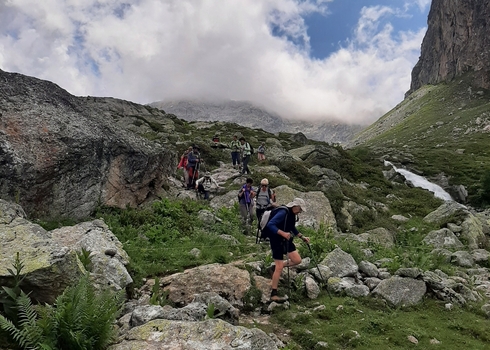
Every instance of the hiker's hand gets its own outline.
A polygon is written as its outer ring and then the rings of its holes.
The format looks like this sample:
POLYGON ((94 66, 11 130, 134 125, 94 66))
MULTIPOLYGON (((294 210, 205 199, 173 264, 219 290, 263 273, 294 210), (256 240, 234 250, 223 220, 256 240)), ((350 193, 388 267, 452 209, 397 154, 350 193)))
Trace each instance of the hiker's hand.
POLYGON ((302 236, 301 239, 308 244, 310 243, 310 238, 305 236, 302 236))
POLYGON ((284 239, 289 240, 290 240, 291 236, 291 233, 289 232, 282 231, 285 233, 282 235, 284 239))

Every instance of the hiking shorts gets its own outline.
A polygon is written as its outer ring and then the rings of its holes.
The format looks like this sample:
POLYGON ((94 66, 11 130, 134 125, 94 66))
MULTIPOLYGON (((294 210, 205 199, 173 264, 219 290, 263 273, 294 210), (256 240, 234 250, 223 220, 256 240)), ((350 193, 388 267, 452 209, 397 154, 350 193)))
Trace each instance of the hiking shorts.
POLYGON ((293 241, 292 237, 289 241, 287 241, 279 235, 277 234, 272 234, 270 237, 270 245, 272 253, 272 256, 274 260, 283 260, 284 258, 284 254, 290 253, 297 250, 293 242, 293 241))

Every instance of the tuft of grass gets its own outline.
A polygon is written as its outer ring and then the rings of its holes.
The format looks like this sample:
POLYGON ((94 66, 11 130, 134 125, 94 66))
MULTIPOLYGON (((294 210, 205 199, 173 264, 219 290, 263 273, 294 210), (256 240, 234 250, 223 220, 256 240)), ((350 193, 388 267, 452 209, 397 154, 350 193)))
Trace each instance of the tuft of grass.
MULTIPOLYGON (((418 306, 406 309, 389 309, 380 299, 366 298, 357 299, 336 297, 330 299, 324 293, 313 303, 325 306, 322 311, 312 312, 306 312, 304 306, 292 304, 291 309, 276 312, 271 316, 273 324, 277 327, 290 329, 291 341, 287 345, 292 349, 321 349, 319 342, 328 343, 328 348, 339 349, 376 349, 385 350, 408 349, 417 347, 426 349, 438 347, 450 350, 463 348, 474 349, 486 349, 490 337, 487 331, 490 321, 485 317, 474 312, 476 305, 446 310, 440 302, 428 299, 418 306), (418 339, 418 345, 413 344, 408 341, 407 336, 413 336, 418 339), (433 345, 429 342, 434 339, 439 340, 440 345, 433 345)), ((311 300, 309 307, 314 306, 311 300)))

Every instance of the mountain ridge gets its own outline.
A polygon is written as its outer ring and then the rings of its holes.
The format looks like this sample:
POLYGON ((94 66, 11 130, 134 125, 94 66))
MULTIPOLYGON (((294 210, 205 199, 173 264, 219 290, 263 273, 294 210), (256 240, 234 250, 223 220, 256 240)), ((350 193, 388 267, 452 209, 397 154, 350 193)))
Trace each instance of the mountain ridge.
POLYGON ((338 122, 320 121, 292 120, 284 118, 273 112, 267 110, 249 101, 226 100, 218 101, 209 101, 197 100, 185 100, 159 101, 148 104, 152 107, 162 109, 166 112, 188 121, 222 121, 234 123, 254 129, 262 129, 272 133, 283 132, 296 133, 301 132, 310 139, 320 141, 331 143, 339 143, 343 144, 347 142, 357 133, 366 126, 345 124, 338 122))

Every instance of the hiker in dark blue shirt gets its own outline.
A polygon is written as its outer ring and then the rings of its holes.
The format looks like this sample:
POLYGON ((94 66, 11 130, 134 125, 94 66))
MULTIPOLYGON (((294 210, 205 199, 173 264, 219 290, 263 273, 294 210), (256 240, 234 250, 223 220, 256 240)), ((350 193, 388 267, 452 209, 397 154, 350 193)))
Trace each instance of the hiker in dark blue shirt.
POLYGON ((309 245, 310 239, 302 235, 296 228, 296 216, 300 213, 305 211, 305 201, 300 198, 295 198, 292 202, 288 203, 284 209, 275 209, 274 217, 271 217, 265 229, 268 230, 272 254, 275 264, 271 285, 272 289, 270 299, 272 301, 282 301, 285 299, 279 296, 277 290, 281 274, 284 267, 290 267, 300 264, 302 260, 293 242, 293 237, 295 236, 301 239, 309 245), (284 262, 284 254, 287 254, 287 260, 284 262))

